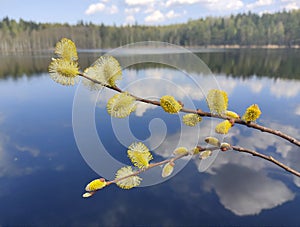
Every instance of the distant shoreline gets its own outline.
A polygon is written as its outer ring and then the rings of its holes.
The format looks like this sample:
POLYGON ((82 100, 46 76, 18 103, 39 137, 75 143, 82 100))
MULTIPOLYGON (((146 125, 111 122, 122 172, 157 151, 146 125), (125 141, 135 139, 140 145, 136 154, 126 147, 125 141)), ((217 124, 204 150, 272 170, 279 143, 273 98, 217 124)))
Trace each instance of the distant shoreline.
MULTIPOLYGON (((293 45, 289 46, 285 45, 216 45, 196 46, 181 46, 174 44, 174 46, 178 46, 184 48, 185 48, 191 51, 195 51, 204 50, 205 53, 208 50, 212 50, 217 49, 215 50, 230 49, 300 49, 300 45, 293 45)), ((114 49, 120 47, 116 47, 114 48, 94 49, 84 49, 78 48, 78 52, 83 52, 81 53, 88 52, 108 52, 114 49)), ((142 47, 137 47, 134 49, 141 49, 139 50, 146 49, 156 49, 159 47, 149 45, 149 46, 142 47)), ((126 49, 126 45, 123 45, 122 48, 126 49)), ((166 49, 170 49, 170 47, 165 47, 166 49)), ((132 46, 131 48, 127 48, 129 49, 133 49, 132 46)), ((48 50, 46 51, 50 51, 52 50, 48 50)), ((161 49, 161 47, 158 48, 161 49)))
POLYGON ((221 49, 219 48, 228 49, 299 49, 300 47, 300 45, 293 45, 289 46, 285 45, 276 45, 271 44, 267 45, 208 45, 204 48, 215 49, 221 49))
MULTIPOLYGON (((208 52, 213 51, 228 50, 232 49, 233 50, 244 50, 248 49, 252 50, 259 49, 288 49, 286 50, 293 49, 300 49, 300 45, 293 45, 289 46, 285 45, 207 45, 205 46, 179 46, 189 50, 192 52, 208 52)), ((15 54, 26 54, 30 53, 34 54, 45 53, 49 53, 49 54, 54 52, 54 48, 50 48, 52 49, 31 50, 13 51, 7 52, 1 51, 0 55, 15 54)), ((105 53, 109 52, 114 49, 119 47, 115 47, 116 48, 95 49, 84 49, 78 48, 78 52, 81 53, 105 53)), ((158 47, 152 46, 144 46, 146 47, 136 48, 140 50, 146 49, 150 50, 151 49, 155 50, 158 47)), ((126 50, 126 45, 124 45, 124 50, 126 50)), ((168 48, 170 51, 170 48, 166 47, 166 51, 168 48)))

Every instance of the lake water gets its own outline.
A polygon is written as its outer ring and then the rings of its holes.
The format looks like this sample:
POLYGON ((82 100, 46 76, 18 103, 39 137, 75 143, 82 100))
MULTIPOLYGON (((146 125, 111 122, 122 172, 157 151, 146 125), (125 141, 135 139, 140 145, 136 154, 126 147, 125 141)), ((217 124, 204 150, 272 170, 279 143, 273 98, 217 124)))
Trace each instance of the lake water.
MULTIPOLYGON (((82 83, 73 87, 65 87, 53 82, 46 71, 52 54, 36 54, 32 55, 0 56, 0 225, 74 225, 87 226, 91 225, 118 226, 146 225, 157 226, 240 225, 299 225, 300 219, 298 212, 300 204, 300 180, 274 165, 258 158, 232 151, 215 153, 217 159, 209 165, 203 166, 198 158, 178 162, 176 175, 163 182, 157 175, 145 174, 143 187, 126 190, 121 189, 114 185, 105 188, 88 199, 83 199, 84 187, 90 181, 99 177, 98 173, 102 171, 107 174, 101 165, 108 164, 98 159, 98 144, 88 143, 83 150, 76 143, 83 143, 91 137, 89 127, 77 137, 73 135, 72 118, 73 99, 82 93, 90 97, 88 109, 92 115, 86 114, 84 109, 78 114, 84 123, 91 116, 103 149, 117 162, 116 166, 130 164, 126 156, 126 147, 135 141, 143 141, 153 152, 154 162, 170 157, 173 149, 180 145, 192 146, 203 143, 203 138, 211 133, 216 122, 205 118, 196 129, 181 125, 180 115, 168 115, 160 109, 145 104, 139 105, 135 113, 131 114, 129 118, 122 120, 111 119, 105 108, 105 101, 115 93, 105 90, 98 92, 86 90, 82 83)), ((188 106, 207 110, 203 94, 206 90, 217 85, 228 93, 230 109, 242 114, 249 105, 257 103, 263 111, 258 123, 284 132, 300 139, 300 50, 228 50, 224 51, 208 51, 197 54, 211 70, 212 74, 208 76, 204 66, 195 65, 174 53, 158 55, 153 59, 167 58, 175 60, 174 65, 151 63, 135 64, 124 69, 123 80, 118 84, 122 88, 143 97, 156 99, 167 94, 174 95, 188 106)), ((224 139, 225 141, 267 154, 300 171, 300 148, 281 139, 236 124, 224 139)), ((96 60, 100 53, 82 53, 79 55, 81 68, 87 67, 96 60)), ((132 54, 115 56, 123 65, 127 62, 136 62, 142 56, 132 54)), ((83 106, 82 100, 74 100, 83 106)))

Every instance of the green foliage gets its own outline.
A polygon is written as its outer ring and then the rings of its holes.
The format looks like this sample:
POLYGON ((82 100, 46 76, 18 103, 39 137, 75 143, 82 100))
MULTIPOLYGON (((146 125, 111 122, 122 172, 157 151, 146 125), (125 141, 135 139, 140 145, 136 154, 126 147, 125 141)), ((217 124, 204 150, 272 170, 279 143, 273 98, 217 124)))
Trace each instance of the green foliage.
POLYGON ((15 21, 6 17, 0 23, 0 35, 1 39, 0 48, 0 52, 7 52, 35 50, 45 50, 53 47, 57 40, 63 37, 70 37, 76 43, 79 48, 84 49, 116 47, 122 45, 134 42, 152 40, 167 42, 179 45, 190 46, 223 45, 266 45, 270 44, 287 45, 300 44, 300 35, 299 31, 300 21, 300 10, 296 10, 289 12, 283 12, 272 14, 264 14, 261 16, 252 13, 244 14, 240 14, 224 18, 220 17, 216 18, 212 17, 208 17, 204 19, 192 20, 184 24, 179 24, 164 26, 121 26, 121 27, 89 24, 81 21, 77 25, 61 24, 55 24, 28 22, 23 20, 15 21))

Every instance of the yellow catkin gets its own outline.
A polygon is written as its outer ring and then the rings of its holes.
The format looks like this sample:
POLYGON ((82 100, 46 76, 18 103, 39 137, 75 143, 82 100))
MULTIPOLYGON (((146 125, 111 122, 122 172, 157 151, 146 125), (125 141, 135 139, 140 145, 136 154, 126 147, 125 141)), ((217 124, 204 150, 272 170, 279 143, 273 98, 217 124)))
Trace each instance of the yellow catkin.
POLYGON ((136 108, 135 99, 127 93, 118 93, 120 94, 116 94, 111 98, 110 98, 107 104, 107 112, 113 117, 120 118, 124 118, 130 115, 131 112, 135 111, 136 108))
POLYGON ((192 126, 190 127, 196 126, 200 121, 201 123, 202 118, 197 114, 189 113, 191 114, 187 114, 183 116, 183 123, 188 126, 192 126))
POLYGON ((76 46, 75 44, 72 40, 65 38, 62 39, 57 43, 55 48, 55 52, 58 56, 58 57, 68 61, 76 61, 78 60, 78 56, 76 46))
POLYGON ((149 162, 152 158, 152 156, 150 152, 146 152, 132 151, 128 150, 127 152, 128 156, 133 164, 137 167, 140 168, 144 168, 149 166, 149 162))
POLYGON ((228 117, 235 119, 239 119, 240 117, 238 114, 232 111, 225 111, 225 115, 228 117))
POLYGON ((211 150, 206 150, 200 153, 200 159, 202 159, 202 160, 206 159, 211 156, 212 152, 211 150))
POLYGON ((188 153, 188 149, 185 147, 179 147, 175 149, 173 153, 173 154, 177 156, 182 155, 184 155, 188 153))
POLYGON ((101 56, 92 66, 86 69, 85 68, 84 74, 88 77, 93 79, 97 81, 102 85, 109 86, 113 87, 116 86, 116 81, 122 79, 122 69, 119 63, 114 57, 110 56, 101 56))
POLYGON ((218 139, 214 137, 206 137, 205 140, 205 142, 211 145, 219 147, 220 145, 220 143, 218 139))
POLYGON ((206 98, 207 98, 207 102, 210 110, 212 113, 222 114, 227 110, 228 104, 228 99, 227 94, 225 91, 214 89, 213 89, 209 91, 206 98))
POLYGON ((85 190, 89 192, 94 191, 101 189, 106 186, 106 182, 105 179, 101 178, 99 179, 97 179, 92 181, 86 186, 85 190))
POLYGON ((218 124, 215 128, 215 132, 219 134, 227 134, 229 130, 232 126, 232 124, 227 120, 224 121, 218 124))
POLYGON ((259 106, 256 104, 252 104, 254 105, 249 106, 243 116, 242 119, 247 122, 255 121, 260 117, 261 113, 259 106))
POLYGON ((138 176, 134 176, 128 177, 126 176, 128 176, 134 173, 131 166, 127 166, 123 167, 117 171, 115 180, 117 180, 116 185, 123 189, 130 189, 139 185, 142 179, 138 176), (127 178, 123 179, 118 181, 118 179, 125 178, 123 177, 127 177, 127 178))
POLYGON ((192 154, 195 155, 199 153, 200 151, 199 147, 196 147, 192 149, 192 154))
POLYGON ((163 178, 167 177, 171 175, 174 169, 174 163, 172 162, 168 162, 163 168, 162 172, 162 176, 163 178))
POLYGON ((133 142, 128 148, 127 154, 131 161, 136 167, 140 168, 144 168, 149 166, 149 161, 153 159, 153 157, 146 145, 140 142, 133 142))
POLYGON ((177 102, 173 96, 166 95, 166 96, 161 97, 160 102, 161 106, 164 110, 166 112, 173 114, 178 113, 182 108, 182 107, 178 101, 177 102))
POLYGON ((76 81, 75 79, 79 73, 79 67, 77 63, 78 62, 71 62, 64 59, 52 59, 48 69, 49 71, 50 76, 54 81, 63 85, 74 85, 76 81))
POLYGON ((75 79, 79 73, 78 58, 76 47, 73 41, 72 41, 68 39, 64 38, 56 44, 55 53, 57 54, 58 58, 53 58, 50 64, 48 69, 50 76, 54 81, 63 85, 74 85, 76 81, 75 79))

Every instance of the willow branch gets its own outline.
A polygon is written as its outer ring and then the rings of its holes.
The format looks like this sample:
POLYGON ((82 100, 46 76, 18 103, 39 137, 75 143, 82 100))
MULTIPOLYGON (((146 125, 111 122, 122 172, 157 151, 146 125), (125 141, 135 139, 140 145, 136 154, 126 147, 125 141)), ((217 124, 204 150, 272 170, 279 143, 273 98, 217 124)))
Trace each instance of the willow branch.
MULTIPOLYGON (((253 129, 259 130, 263 132, 269 133, 282 138, 299 147, 300 147, 300 141, 295 138, 284 133, 278 130, 275 130, 252 122, 246 122, 240 119, 235 119, 224 116, 219 115, 208 112, 205 112, 199 109, 198 110, 183 108, 182 107, 181 112, 188 113, 192 113, 197 114, 202 117, 208 117, 221 119, 225 120, 229 120, 232 124, 237 124, 244 125, 250 128, 255 128, 253 129)), ((99 84, 105 87, 120 93, 124 92, 123 90, 115 86, 110 86, 102 83, 85 75, 85 74, 82 73, 78 75, 81 76, 97 84, 99 84)), ((157 106, 160 106, 160 102, 158 101, 141 98, 132 94, 128 93, 130 95, 138 101, 145 103, 150 104, 157 106)))
MULTIPOLYGON (((277 160, 270 156, 265 155, 253 150, 252 150, 237 146, 231 146, 231 149, 237 151, 241 153, 247 153, 252 155, 263 159, 269 161, 290 173, 298 177, 300 177, 300 172, 297 171, 277 160)), ((167 159, 160 162, 152 163, 150 163, 148 167, 139 170, 129 175, 107 182, 107 185, 114 183, 116 183, 122 180, 135 176, 137 176, 143 172, 147 171, 155 167, 163 165, 170 162, 175 162, 175 161, 187 156, 192 155, 197 155, 193 153, 187 153, 167 159)), ((218 147, 205 147, 207 148, 198 147, 200 153, 207 150, 211 150, 211 151, 221 149, 218 147)))

